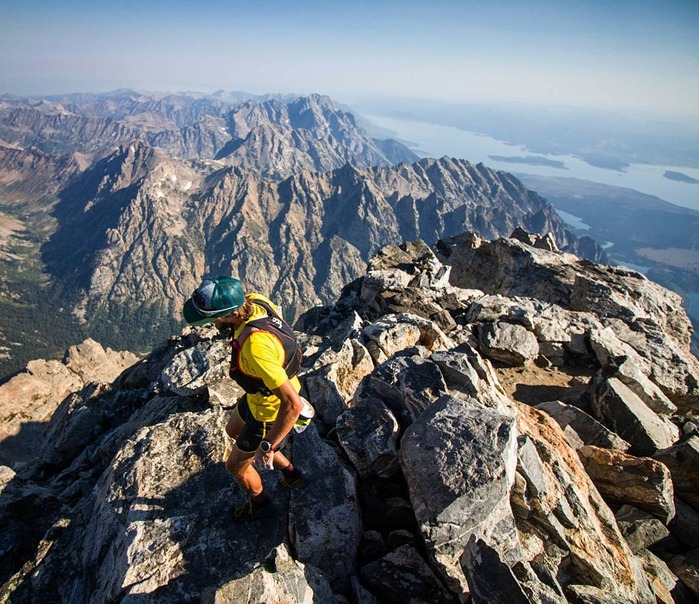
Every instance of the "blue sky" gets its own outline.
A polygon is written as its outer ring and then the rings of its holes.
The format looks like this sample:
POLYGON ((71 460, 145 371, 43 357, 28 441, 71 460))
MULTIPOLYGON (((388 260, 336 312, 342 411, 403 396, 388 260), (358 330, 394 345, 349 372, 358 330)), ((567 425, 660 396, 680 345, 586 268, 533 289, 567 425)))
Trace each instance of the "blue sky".
POLYGON ((37 94, 110 90, 122 87, 161 91, 226 89, 253 92, 319 92, 347 102, 368 96, 399 96, 471 102, 519 102, 637 109, 657 113, 699 115, 699 0, 519 0, 430 0, 321 2, 306 0, 153 1, 1 0, 0 5, 0 93, 37 94))

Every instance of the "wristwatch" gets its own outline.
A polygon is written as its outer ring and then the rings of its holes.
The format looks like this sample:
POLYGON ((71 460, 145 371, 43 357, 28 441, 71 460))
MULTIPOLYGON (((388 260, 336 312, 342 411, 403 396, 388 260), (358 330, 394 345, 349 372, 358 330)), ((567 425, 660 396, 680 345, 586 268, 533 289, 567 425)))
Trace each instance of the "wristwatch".
POLYGON ((267 440, 261 440, 260 444, 260 448, 263 453, 276 452, 276 448, 273 448, 271 442, 267 440))

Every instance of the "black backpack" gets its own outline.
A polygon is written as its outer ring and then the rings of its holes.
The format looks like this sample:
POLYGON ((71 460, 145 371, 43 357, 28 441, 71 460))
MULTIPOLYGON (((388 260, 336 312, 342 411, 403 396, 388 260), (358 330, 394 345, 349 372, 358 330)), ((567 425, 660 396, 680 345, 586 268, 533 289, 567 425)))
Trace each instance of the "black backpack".
POLYGON ((268 315, 247 323, 237 338, 232 341, 232 351, 229 376, 249 394, 261 394, 267 397, 273 393, 265 386, 262 379, 242 372, 239 365, 239 358, 243 343, 254 331, 261 330, 271 333, 278 338, 284 349, 285 355, 284 369, 289 379, 295 376, 300 368, 302 360, 302 352, 293 330, 266 302, 254 298, 252 302, 265 310, 268 315))

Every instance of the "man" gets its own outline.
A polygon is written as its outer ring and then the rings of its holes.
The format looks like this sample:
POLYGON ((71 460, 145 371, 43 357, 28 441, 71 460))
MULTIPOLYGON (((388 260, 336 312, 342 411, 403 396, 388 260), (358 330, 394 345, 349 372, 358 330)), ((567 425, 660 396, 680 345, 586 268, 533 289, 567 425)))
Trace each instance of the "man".
POLYGON ((272 515, 274 511, 271 500, 264 490, 260 475, 254 466, 269 469, 276 468, 282 471, 279 488, 303 488, 306 482, 302 474, 280 451, 305 405, 299 395, 300 384, 295 375, 301 363, 301 353, 292 329, 282 320, 275 305, 263 295, 253 293, 246 296, 241 282, 234 278, 220 276, 204 279, 184 306, 184 318, 191 325, 198 326, 213 322, 219 331, 231 329, 233 333, 230 375, 247 393, 238 402, 226 427, 226 432, 234 441, 233 449, 226 462, 226 468, 250 498, 232 510, 233 520, 249 520, 272 515))

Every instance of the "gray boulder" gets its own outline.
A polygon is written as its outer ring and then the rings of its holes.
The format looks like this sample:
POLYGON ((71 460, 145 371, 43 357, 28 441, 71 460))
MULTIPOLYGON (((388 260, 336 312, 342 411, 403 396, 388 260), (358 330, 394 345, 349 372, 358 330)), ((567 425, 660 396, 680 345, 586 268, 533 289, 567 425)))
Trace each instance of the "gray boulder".
POLYGON ((476 604, 489 604, 495 602, 507 602, 513 604, 531 604, 535 602, 544 604, 566 604, 566 600, 561 594, 557 594, 552 588, 542 583, 533 572, 527 573, 528 584, 521 583, 511 568, 503 562, 497 550, 487 545, 483 540, 472 537, 464 551, 461 562, 463 570, 467 577, 471 592, 472 601, 476 604))
POLYGON ((479 337, 480 351, 485 356, 512 366, 520 366, 528 364, 539 355, 539 346, 535 336, 523 326, 504 322, 484 324, 480 328, 479 337))
POLYGON ((479 374, 472 361, 476 355, 475 350, 470 353, 463 346, 447 351, 438 351, 433 353, 430 358, 440 369, 444 377, 446 384, 451 391, 457 391, 466 394, 474 394, 478 392, 480 388, 480 379, 479 374))
POLYGON ((356 392, 354 398, 357 405, 370 398, 379 398, 393 413, 403 430, 437 399, 449 392, 439 366, 417 354, 407 356, 395 356, 378 367, 374 372, 363 379, 356 392))
POLYGON ((666 538, 670 533, 663 522, 650 514, 642 510, 631 505, 623 505, 615 514, 620 529, 631 549, 634 553, 638 553, 644 550, 666 538))
MULTIPOLYGON (((211 383, 218 382, 228 378, 231 352, 229 340, 209 333, 210 339, 201 340, 193 346, 186 348, 174 356, 170 363, 165 367, 159 378, 159 383, 164 390, 185 396, 198 394, 207 389, 211 383)), ((242 394, 242 390, 238 391, 242 394)))
POLYGON ((612 378, 602 382, 594 393, 592 403, 595 416, 605 425, 625 440, 631 444, 630 452, 636 455, 651 455, 657 451, 669 447, 679 439, 679 430, 673 423, 660 417, 645 405, 642 400, 618 379, 612 378))
POLYGON ((509 492, 513 482, 516 463, 516 431, 513 418, 484 407, 473 399, 464 400, 444 396, 421 415, 404 434, 401 442, 400 459, 417 520, 431 556, 444 571, 453 590, 466 592, 467 586, 459 560, 464 548, 472 535, 486 539, 508 559, 517 558, 519 545, 509 500, 509 492))
POLYGON ((398 352, 416 345, 420 345, 430 350, 449 349, 455 345, 437 324, 431 321, 410 313, 400 313, 392 315, 386 315, 363 329, 366 345, 376 364, 380 364, 398 352))

